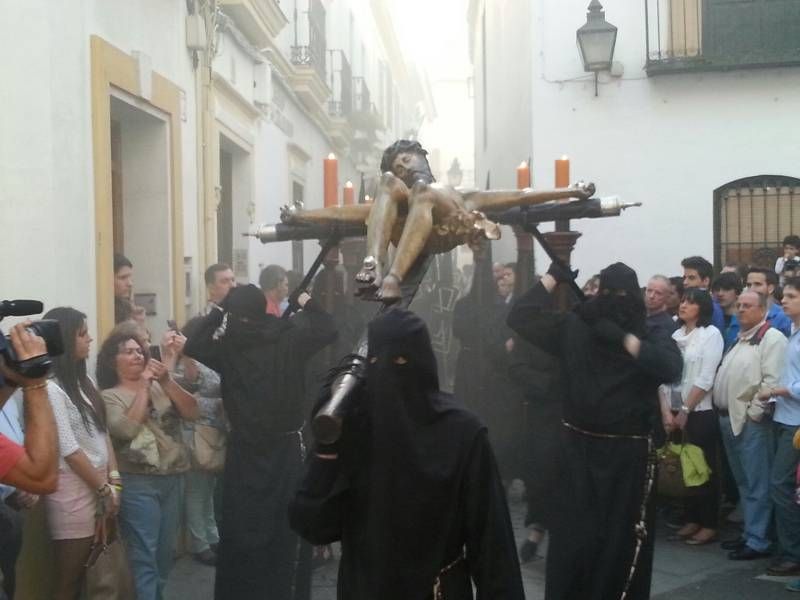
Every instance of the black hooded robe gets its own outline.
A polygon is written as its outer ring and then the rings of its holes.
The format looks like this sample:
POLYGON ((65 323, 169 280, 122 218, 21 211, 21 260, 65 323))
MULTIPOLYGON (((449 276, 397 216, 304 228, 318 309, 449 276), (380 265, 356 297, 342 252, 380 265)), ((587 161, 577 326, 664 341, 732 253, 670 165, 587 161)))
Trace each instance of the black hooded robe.
MULTIPOLYGON (((333 321, 312 298, 305 304, 303 326, 265 314, 260 306, 255 307, 248 323, 237 323, 229 318, 226 334, 217 341, 212 338, 223 320, 221 311, 215 310, 190 331, 184 353, 220 373, 223 404, 231 425, 223 477, 222 519, 219 525, 220 540, 216 570, 215 596, 216 600, 301 600, 310 598, 311 550, 289 527, 286 510, 302 472, 304 451, 300 430, 305 416, 304 390, 305 366, 309 358, 336 337, 333 321)), ((241 288, 234 288, 225 304, 237 304, 241 288)))
POLYGON ((291 526, 312 543, 321 544, 341 540, 342 550, 338 581, 338 597, 342 600, 471 600, 473 581, 480 600, 522 600, 524 595, 509 514, 493 453, 482 423, 448 394, 439 391, 435 359, 423 321, 406 310, 392 310, 369 324, 367 377, 359 389, 354 411, 346 417, 342 441, 337 445, 338 458, 326 459, 319 456, 332 451, 320 450, 309 458, 307 474, 290 507, 291 526), (441 596, 433 594, 438 576, 441 596), (404 357, 406 364, 396 364, 397 357, 404 357))
MULTIPOLYGON (((634 559, 636 540, 634 527, 639 520, 645 485, 649 449, 647 439, 593 437, 562 426, 561 433, 562 472, 555 489, 546 572, 546 600, 614 600, 621 597, 634 559)), ((508 318, 509 326, 532 344, 560 358, 566 391, 562 407, 563 420, 585 431, 615 435, 648 437, 658 414, 657 385, 679 378, 682 366, 680 353, 672 340, 661 332, 642 335, 640 353, 635 359, 623 349, 597 337, 590 326, 577 312, 559 313, 554 311, 551 294, 539 282, 514 304, 508 318)), ((649 535, 645 538, 626 600, 649 599, 653 551, 654 514, 651 493, 646 519, 649 535)))

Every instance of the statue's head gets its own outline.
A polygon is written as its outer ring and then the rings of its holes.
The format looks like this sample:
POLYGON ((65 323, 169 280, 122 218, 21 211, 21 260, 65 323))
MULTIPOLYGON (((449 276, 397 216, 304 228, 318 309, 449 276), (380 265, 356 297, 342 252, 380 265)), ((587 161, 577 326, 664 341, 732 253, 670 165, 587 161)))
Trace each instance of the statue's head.
POLYGON ((412 187, 416 182, 421 180, 427 183, 431 183, 435 180, 432 174, 426 157, 428 152, 417 141, 401 139, 395 142, 384 151, 380 167, 383 173, 390 171, 406 183, 407 187, 412 187))

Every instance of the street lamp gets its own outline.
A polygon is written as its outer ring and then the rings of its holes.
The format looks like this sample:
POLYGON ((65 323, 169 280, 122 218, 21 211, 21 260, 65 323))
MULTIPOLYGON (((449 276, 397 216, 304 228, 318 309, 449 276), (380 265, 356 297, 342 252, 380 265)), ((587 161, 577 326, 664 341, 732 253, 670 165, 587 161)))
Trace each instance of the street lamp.
POLYGON ((577 30, 576 36, 585 71, 595 73, 595 96, 598 96, 598 72, 604 70, 610 70, 614 51, 617 33, 617 28, 605 20, 603 7, 598 0, 591 0, 588 9, 586 23, 577 30))

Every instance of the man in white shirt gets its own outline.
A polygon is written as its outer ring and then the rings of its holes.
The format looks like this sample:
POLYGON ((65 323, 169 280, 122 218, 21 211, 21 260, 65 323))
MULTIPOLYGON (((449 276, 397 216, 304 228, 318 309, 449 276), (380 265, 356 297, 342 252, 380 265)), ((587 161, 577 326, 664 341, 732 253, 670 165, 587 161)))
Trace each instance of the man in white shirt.
POLYGON ((768 532, 772 518, 772 502, 770 496, 770 472, 774 455, 773 447, 772 424, 756 394, 761 390, 773 388, 779 384, 787 344, 786 337, 766 322, 767 300, 764 295, 748 290, 740 294, 737 301, 737 313, 740 329, 737 340, 726 354, 715 378, 713 397, 718 416, 725 451, 738 488, 744 514, 744 530, 741 539, 723 543, 723 548, 731 550, 728 556, 730 560, 752 560, 769 556, 771 543, 768 532))

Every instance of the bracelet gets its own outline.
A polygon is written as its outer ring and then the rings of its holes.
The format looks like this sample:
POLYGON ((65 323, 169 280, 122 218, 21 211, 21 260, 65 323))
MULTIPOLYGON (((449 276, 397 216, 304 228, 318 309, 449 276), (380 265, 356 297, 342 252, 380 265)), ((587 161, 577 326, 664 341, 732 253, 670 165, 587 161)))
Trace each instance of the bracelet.
POLYGON ((23 392, 32 390, 41 389, 47 387, 47 383, 46 381, 41 383, 29 386, 25 386, 22 388, 23 392))
POLYGON ((112 479, 121 480, 121 478, 120 474, 118 470, 113 470, 108 473, 109 479, 112 479))
POLYGON ((682 404, 679 410, 687 415, 692 412, 690 408, 687 405, 683 404, 682 404))

